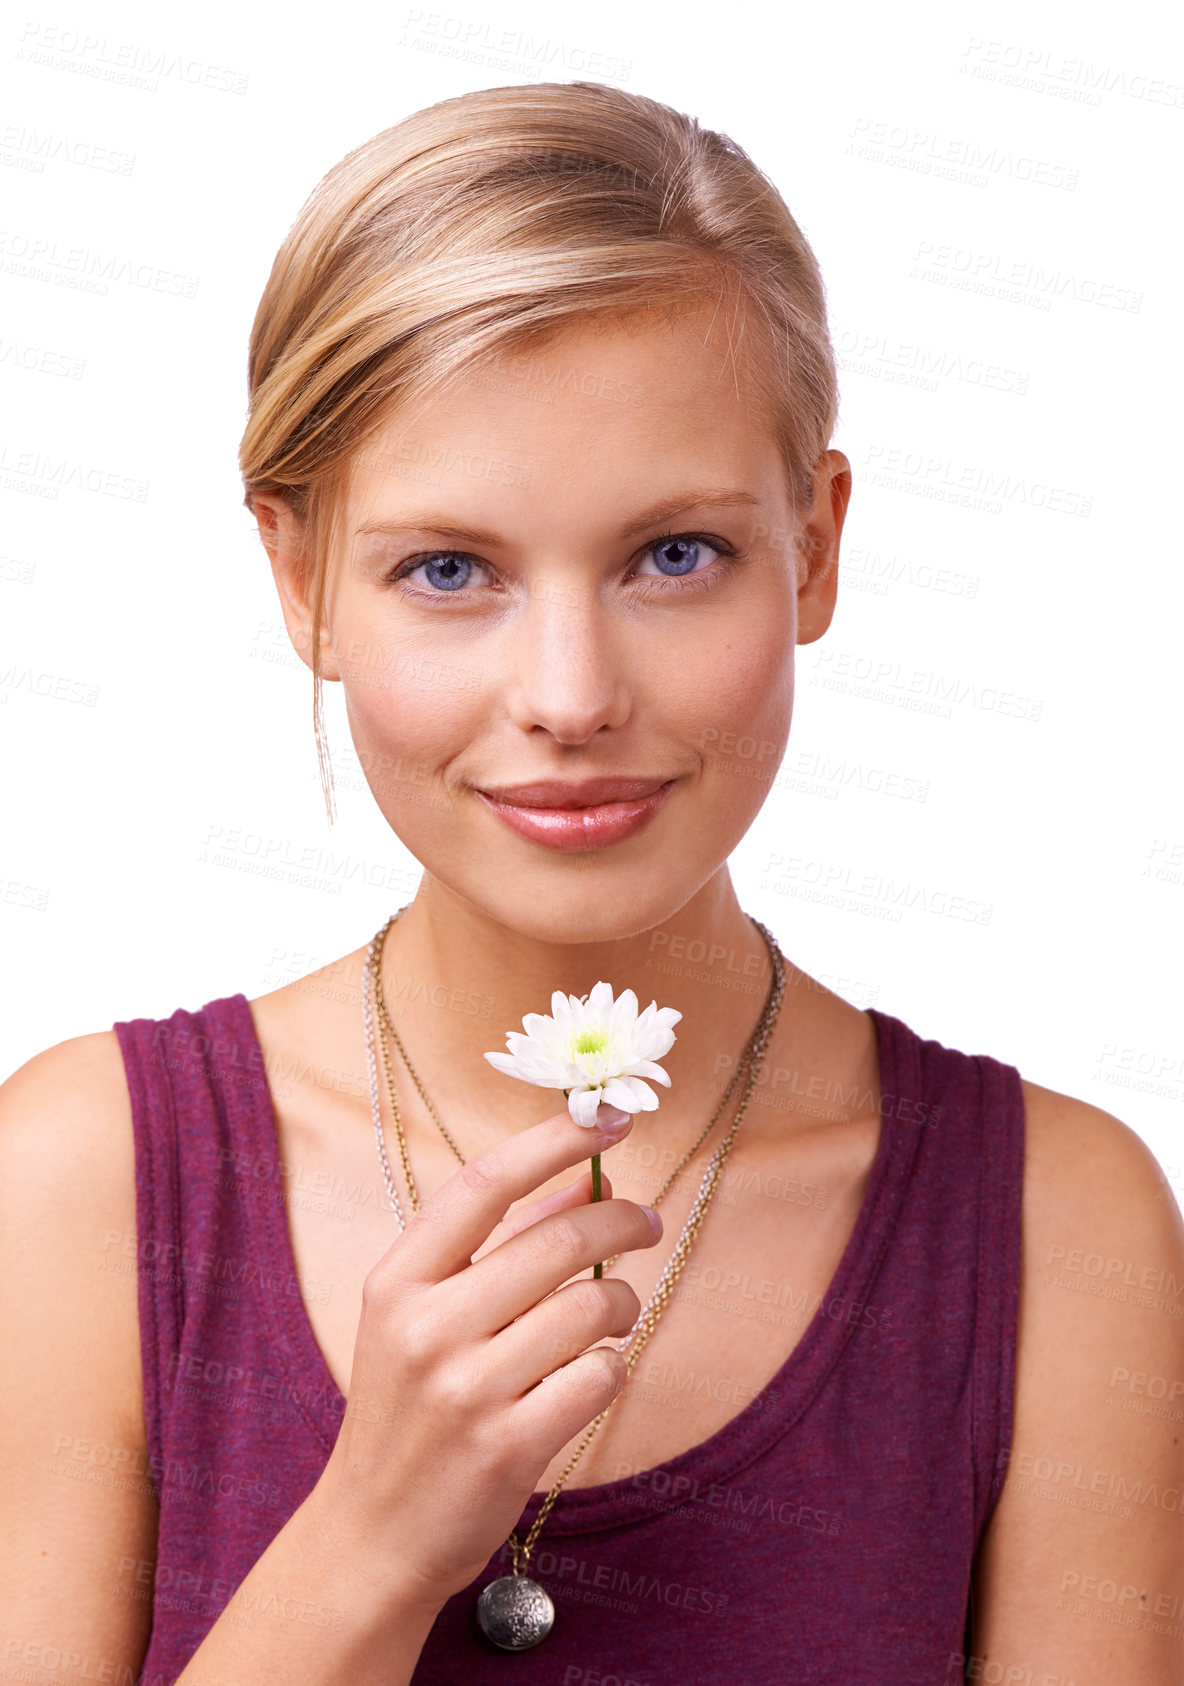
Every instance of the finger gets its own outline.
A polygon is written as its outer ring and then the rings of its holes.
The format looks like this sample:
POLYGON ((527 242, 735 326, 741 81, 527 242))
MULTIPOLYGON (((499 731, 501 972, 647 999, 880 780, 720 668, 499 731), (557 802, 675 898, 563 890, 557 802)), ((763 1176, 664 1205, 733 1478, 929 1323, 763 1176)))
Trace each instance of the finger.
MULTIPOLYGON (((590 1170, 575 1182, 536 1201, 513 1210, 493 1232, 490 1238, 474 1256, 474 1262, 511 1237, 545 1216, 592 1202, 592 1175, 590 1170)), ((613 1194, 611 1179, 602 1168, 601 1181, 601 1199, 611 1199, 613 1194)))
POLYGON ((604 1104, 598 1109, 597 1124, 589 1129, 575 1124, 567 1110, 511 1137, 466 1163, 421 1206, 376 1269, 396 1282, 427 1284, 441 1281, 468 1267, 477 1251, 513 1206, 561 1171, 623 1139, 633 1124, 631 1116, 604 1104))
POLYGON ((568 1284, 520 1316, 489 1343, 487 1355, 497 1366, 498 1385, 509 1401, 515 1401, 550 1374, 569 1363, 596 1342, 611 1337, 623 1338, 631 1332, 642 1310, 637 1293, 625 1280, 609 1277, 598 1280, 584 1279, 568 1284))
POLYGON ((609 1347, 594 1347, 546 1377, 524 1396, 515 1408, 515 1427, 524 1442, 538 1447, 542 1461, 538 1467, 538 1477, 561 1448, 590 1427, 593 1420, 613 1402, 628 1380, 629 1371, 624 1356, 609 1347))
POLYGON ((655 1244, 661 1233, 661 1217, 655 1213, 653 1223, 641 1206, 626 1198, 582 1205, 540 1220, 475 1262, 466 1276, 464 1297, 448 1311, 450 1332, 461 1340, 489 1338, 512 1324, 516 1318, 598 1261, 655 1244))

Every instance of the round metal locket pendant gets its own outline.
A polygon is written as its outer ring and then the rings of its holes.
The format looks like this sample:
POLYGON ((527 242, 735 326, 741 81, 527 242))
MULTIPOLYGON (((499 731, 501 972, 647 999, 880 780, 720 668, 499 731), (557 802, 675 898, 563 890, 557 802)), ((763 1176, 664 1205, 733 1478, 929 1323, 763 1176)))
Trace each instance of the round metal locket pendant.
POLYGON ((527 1576, 510 1574, 493 1581, 484 1588, 477 1603, 478 1622, 483 1632, 493 1645, 507 1651, 521 1651, 536 1645, 550 1633, 556 1616, 553 1602, 543 1587, 527 1576))

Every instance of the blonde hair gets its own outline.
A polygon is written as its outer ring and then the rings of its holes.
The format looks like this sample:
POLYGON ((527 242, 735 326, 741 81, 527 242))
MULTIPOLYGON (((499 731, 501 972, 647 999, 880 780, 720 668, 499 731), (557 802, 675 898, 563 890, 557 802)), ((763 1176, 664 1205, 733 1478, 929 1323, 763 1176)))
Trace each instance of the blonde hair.
POLYGON ((351 460, 400 404, 444 391, 503 354, 548 340, 596 315, 623 321, 661 308, 672 316, 710 300, 725 302, 733 367, 737 351, 781 451, 794 510, 811 503, 813 469, 828 445, 838 412, 837 378, 821 274, 812 250, 776 188, 736 143, 661 102, 603 84, 579 81, 480 89, 423 108, 351 151, 315 187, 277 253, 253 323, 249 351, 249 413, 239 457, 248 509, 256 492, 281 493, 301 525, 305 575, 313 602, 314 729, 328 816, 332 823, 332 772, 324 739, 320 645, 327 568, 351 460))

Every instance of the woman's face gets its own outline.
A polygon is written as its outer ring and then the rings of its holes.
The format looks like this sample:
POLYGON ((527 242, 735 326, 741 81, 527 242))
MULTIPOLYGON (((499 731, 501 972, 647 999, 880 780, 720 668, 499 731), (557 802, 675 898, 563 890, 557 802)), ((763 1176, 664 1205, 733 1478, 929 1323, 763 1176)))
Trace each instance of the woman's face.
POLYGON ((782 458, 743 385, 737 392, 725 335, 708 312, 570 331, 541 349, 507 355, 445 399, 400 412, 353 464, 338 549, 330 560, 323 635, 324 677, 341 679, 355 748, 384 818, 430 875, 486 915, 532 939, 576 944, 625 937, 665 922, 717 873, 758 812, 782 756, 792 715, 795 645, 821 636, 833 610, 837 546, 851 480, 845 456, 826 453, 809 522, 819 549, 812 564, 796 548, 782 458))

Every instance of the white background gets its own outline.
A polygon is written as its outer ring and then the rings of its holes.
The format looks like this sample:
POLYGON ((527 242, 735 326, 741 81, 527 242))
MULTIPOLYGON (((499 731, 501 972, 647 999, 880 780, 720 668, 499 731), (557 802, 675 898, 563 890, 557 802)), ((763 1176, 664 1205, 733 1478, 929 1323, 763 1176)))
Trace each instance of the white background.
POLYGON ((0 441, 0 724, 6 816, 0 853, 1 1074, 65 1037, 240 991, 252 997, 361 943, 413 892, 417 868, 380 817, 349 748, 339 686, 325 686, 340 814, 331 832, 323 811, 311 726, 311 677, 290 650, 236 473, 249 325, 276 249, 312 185, 351 147, 424 105, 472 88, 586 77, 656 97, 731 135, 776 182, 820 257, 842 366, 839 446, 855 468, 838 612, 826 639, 800 652, 796 712, 784 772, 732 865, 743 905, 773 926, 787 954, 860 1006, 876 1005, 946 1044, 1015 1063, 1026 1077, 1113 1111, 1142 1135, 1182 1193, 1184 827, 1179 773, 1181 574, 1173 507, 1180 450, 1180 170, 1184 121, 1184 45, 1166 9, 923 5, 808 7, 765 20, 754 6, 669 13, 629 4, 376 6, 154 8, 56 3, 9 13, 0 38, 0 289, 0 441), (324 852, 319 889, 251 870, 324 852), (238 830, 237 871, 201 860, 208 842, 238 830))

